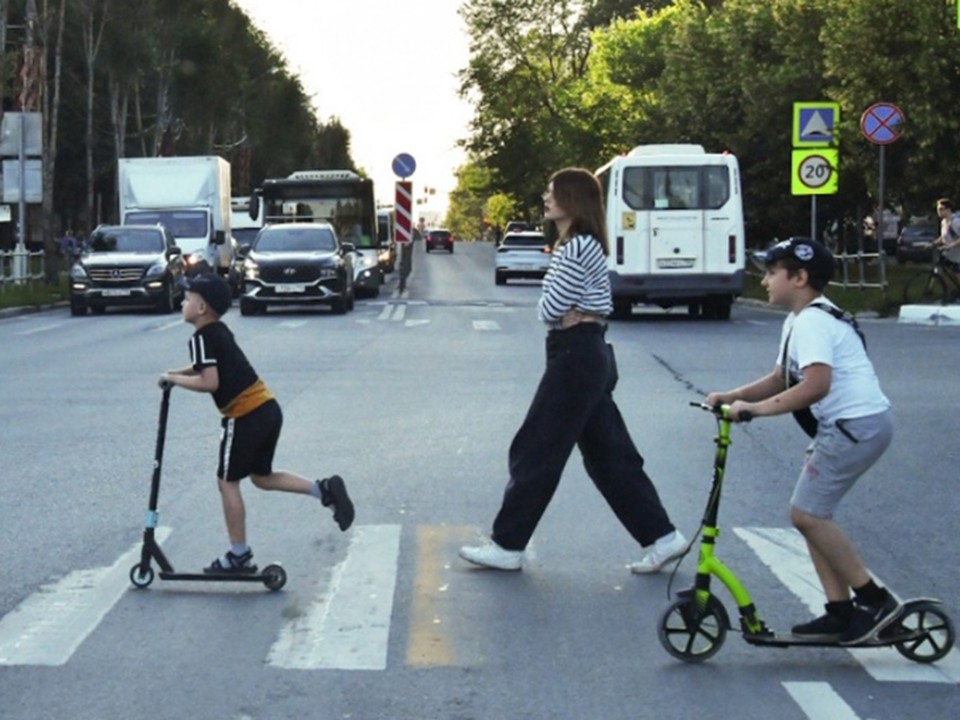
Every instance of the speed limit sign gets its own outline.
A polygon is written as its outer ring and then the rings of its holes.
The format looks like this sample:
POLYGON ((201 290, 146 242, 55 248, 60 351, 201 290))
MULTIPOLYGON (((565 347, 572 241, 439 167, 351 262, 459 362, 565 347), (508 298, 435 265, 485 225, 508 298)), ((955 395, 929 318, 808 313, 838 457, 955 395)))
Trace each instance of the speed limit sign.
POLYGON ((791 190, 793 195, 814 195, 835 194, 838 190, 838 150, 829 148, 794 150, 792 154, 792 175, 791 190))

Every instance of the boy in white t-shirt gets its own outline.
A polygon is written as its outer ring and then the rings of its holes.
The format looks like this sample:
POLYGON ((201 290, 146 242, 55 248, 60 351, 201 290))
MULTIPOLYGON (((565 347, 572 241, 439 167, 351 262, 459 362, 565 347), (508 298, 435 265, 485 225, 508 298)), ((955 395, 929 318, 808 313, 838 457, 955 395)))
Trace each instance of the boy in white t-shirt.
POLYGON ((882 391, 855 322, 821 294, 835 271, 835 258, 822 244, 807 238, 791 238, 770 248, 761 258, 767 269, 762 284, 767 288, 770 303, 790 311, 783 324, 777 362, 769 374, 734 390, 710 393, 705 400, 709 405, 730 404, 732 418, 739 421, 741 412, 757 417, 811 411, 817 427, 804 427, 813 437, 791 501, 791 521, 804 537, 827 599, 825 615, 794 627, 793 634, 808 639, 854 644, 869 640, 899 617, 903 606, 893 594, 873 581, 852 542, 832 519, 842 497, 888 448, 893 432, 889 401, 882 391))
POLYGON ((940 235, 935 242, 945 258, 955 264, 960 263, 960 213, 955 213, 951 202, 948 198, 939 198, 936 204, 937 213, 940 220, 940 235))

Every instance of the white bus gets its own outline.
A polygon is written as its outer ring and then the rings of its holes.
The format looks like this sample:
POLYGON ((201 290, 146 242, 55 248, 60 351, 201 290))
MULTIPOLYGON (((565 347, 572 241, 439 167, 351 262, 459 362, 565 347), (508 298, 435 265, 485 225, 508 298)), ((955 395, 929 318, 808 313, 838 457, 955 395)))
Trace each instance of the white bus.
POLYGON ((744 221, 738 161, 729 153, 706 153, 701 145, 677 144, 637 146, 628 154, 615 158, 596 171, 604 192, 610 253, 608 261, 616 317, 630 316, 633 304, 650 304, 665 308, 686 304, 690 315, 716 319, 729 319, 733 299, 742 293, 745 261, 744 221))

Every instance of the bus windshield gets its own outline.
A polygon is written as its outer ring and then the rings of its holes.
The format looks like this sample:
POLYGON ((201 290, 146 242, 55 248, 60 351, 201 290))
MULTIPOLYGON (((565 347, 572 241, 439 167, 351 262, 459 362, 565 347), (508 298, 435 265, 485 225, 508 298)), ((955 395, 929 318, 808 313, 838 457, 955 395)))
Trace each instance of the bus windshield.
POLYGON ((261 191, 263 209, 261 216, 265 224, 288 222, 326 222, 333 226, 341 242, 351 243, 359 249, 373 249, 379 246, 373 186, 372 180, 361 177, 350 171, 299 171, 284 179, 272 179, 264 181, 261 191))

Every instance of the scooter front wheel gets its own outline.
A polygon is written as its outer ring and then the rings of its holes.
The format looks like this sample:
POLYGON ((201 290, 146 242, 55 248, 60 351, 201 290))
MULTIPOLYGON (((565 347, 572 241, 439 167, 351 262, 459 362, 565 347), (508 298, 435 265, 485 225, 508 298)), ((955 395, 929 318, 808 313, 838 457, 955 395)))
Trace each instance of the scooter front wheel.
POLYGON ((898 622, 898 631, 913 634, 913 639, 896 643, 895 648, 902 656, 919 663, 934 663, 946 656, 953 647, 955 640, 955 632, 951 619, 937 603, 923 601, 908 604, 898 622))
POLYGON ((129 576, 131 583, 136 587, 142 589, 148 587, 152 582, 154 578, 154 571, 150 565, 143 566, 139 563, 131 568, 129 576))
POLYGON ((672 603, 662 614, 658 627, 658 637, 665 650, 675 658, 690 663, 701 662, 713 656, 723 645, 730 624, 728 614, 720 601, 711 594, 703 611, 698 611, 692 597, 683 597, 672 603))

